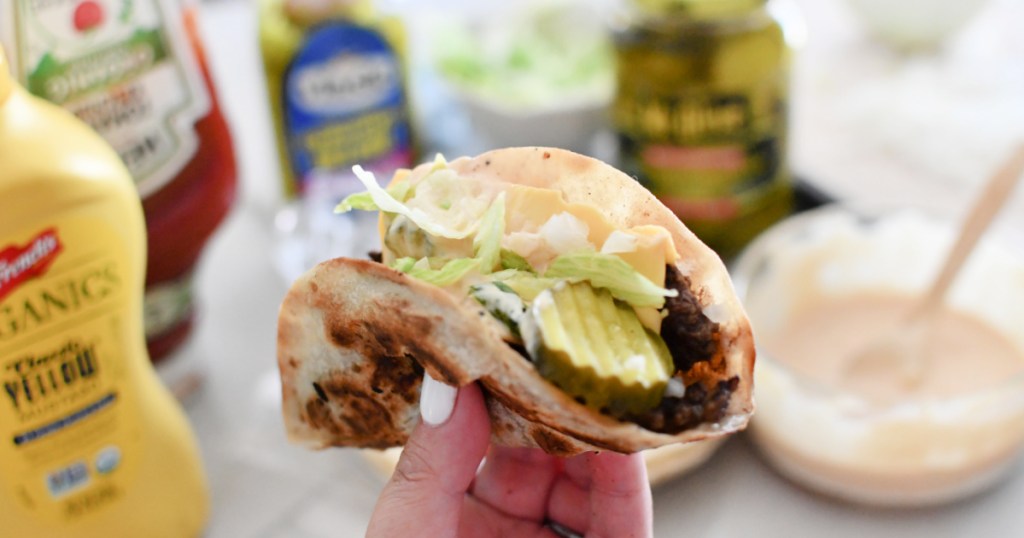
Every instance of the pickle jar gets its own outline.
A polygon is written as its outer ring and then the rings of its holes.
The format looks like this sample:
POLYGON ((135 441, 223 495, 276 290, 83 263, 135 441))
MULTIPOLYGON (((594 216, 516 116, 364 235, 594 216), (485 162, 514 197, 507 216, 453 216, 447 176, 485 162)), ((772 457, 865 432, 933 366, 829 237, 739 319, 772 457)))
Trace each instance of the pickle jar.
POLYGON ((617 83, 613 114, 620 145, 621 166, 636 177, 681 218, 686 225, 723 258, 730 258, 757 234, 792 211, 792 184, 786 161, 786 146, 790 48, 781 19, 765 0, 634 0, 631 13, 615 31, 617 83))

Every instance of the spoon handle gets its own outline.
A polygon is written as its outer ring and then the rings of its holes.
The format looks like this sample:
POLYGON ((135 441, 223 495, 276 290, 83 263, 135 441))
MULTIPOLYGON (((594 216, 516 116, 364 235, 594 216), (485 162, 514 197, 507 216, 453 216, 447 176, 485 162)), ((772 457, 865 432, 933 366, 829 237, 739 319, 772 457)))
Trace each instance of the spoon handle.
POLYGON ((1024 172, 1024 144, 1021 144, 1009 160, 1005 162, 995 175, 988 181, 980 195, 976 200, 963 224, 959 235, 942 268, 938 277, 923 300, 913 312, 912 319, 925 315, 935 309, 942 301, 945 294, 981 236, 1009 198, 1015 186, 1024 172))

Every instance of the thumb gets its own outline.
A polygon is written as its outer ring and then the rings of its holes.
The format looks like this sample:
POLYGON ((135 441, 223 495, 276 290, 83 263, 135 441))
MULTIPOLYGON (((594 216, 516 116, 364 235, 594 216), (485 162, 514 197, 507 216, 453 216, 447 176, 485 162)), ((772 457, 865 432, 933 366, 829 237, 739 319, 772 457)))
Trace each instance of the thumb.
POLYGON ((415 535, 444 537, 455 535, 465 494, 474 479, 477 468, 489 446, 490 424, 480 390, 474 383, 458 389, 440 383, 426 374, 421 391, 420 407, 423 419, 416 427, 407 442, 394 473, 382 493, 374 510, 367 533, 367 537, 415 535))

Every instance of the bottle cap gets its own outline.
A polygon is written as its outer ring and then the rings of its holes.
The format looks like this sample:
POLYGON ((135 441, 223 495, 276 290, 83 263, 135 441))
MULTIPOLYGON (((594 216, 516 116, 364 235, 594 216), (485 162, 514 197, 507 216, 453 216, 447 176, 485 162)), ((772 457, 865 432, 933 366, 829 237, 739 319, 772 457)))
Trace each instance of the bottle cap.
POLYGON ((765 4, 767 0, 635 0, 636 4, 643 10, 656 13, 674 13, 701 18, 708 17, 741 15, 765 4))
POLYGON ((338 16, 347 16, 364 7, 368 3, 364 0, 284 0, 283 8, 286 15, 294 22, 298 24, 310 24, 338 16))

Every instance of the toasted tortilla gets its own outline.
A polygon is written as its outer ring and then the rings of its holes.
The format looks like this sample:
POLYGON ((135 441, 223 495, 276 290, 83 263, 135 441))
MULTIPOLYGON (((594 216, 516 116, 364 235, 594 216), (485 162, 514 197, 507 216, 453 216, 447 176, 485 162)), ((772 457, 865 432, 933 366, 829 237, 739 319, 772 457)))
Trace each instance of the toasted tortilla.
MULTIPOLYGON (((480 382, 492 422, 492 441, 500 445, 538 447, 552 454, 569 455, 600 449, 628 453, 664 445, 721 436, 744 428, 753 411, 752 380, 755 351, 749 323, 721 260, 680 222, 675 215, 632 178, 599 160, 553 148, 510 148, 452 161, 449 166, 463 176, 560 190, 568 203, 587 203, 600 208, 611 222, 622 229, 644 224, 660 225, 670 232, 680 257, 675 267, 689 280, 693 295, 718 324, 716 354, 710 360, 698 362, 683 377, 698 377, 707 384, 738 378, 722 419, 673 434, 659 433, 581 405, 538 374, 530 362, 507 344, 482 317, 488 314, 436 287, 371 261, 340 258, 323 262, 298 279, 289 290, 279 313, 278 348, 285 426, 291 440, 317 449, 332 446, 384 448, 403 445, 419 419, 419 394, 424 370, 451 386, 480 382)), ((429 164, 415 168, 413 175, 427 173, 429 164)))

